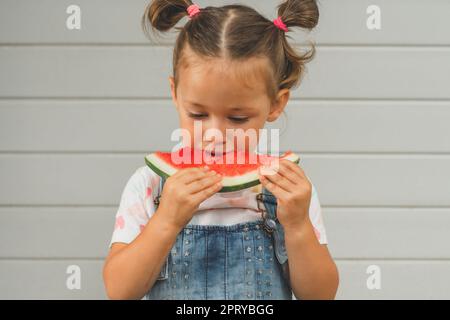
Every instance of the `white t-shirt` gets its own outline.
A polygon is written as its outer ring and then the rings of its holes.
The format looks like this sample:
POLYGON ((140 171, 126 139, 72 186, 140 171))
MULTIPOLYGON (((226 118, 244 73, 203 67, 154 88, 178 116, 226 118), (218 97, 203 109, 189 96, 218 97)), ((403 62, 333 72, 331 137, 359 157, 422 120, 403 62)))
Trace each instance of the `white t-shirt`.
MULTIPOLYGON (((160 177, 152 169, 147 166, 143 166, 138 168, 128 181, 123 191, 119 207, 116 214, 115 224, 110 246, 115 242, 129 243, 133 241, 146 225, 152 215, 155 211, 155 205, 153 201, 157 195, 160 187, 160 177)), ((262 185, 259 184, 253 187, 233 192, 220 193, 216 193, 201 203, 197 211, 189 223, 190 224, 209 225, 231 225, 261 219, 261 213, 257 211, 256 193, 261 192, 262 185)), ((310 179, 312 186, 312 192, 309 211, 309 216, 313 226, 316 236, 321 244, 327 244, 326 230, 323 222, 320 204, 316 189, 310 179)))

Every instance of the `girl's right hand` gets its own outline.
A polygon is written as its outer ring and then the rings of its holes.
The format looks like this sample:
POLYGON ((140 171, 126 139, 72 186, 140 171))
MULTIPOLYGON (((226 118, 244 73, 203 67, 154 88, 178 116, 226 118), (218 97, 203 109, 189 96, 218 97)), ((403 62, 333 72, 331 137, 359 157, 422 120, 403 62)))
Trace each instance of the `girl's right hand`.
POLYGON ((198 167, 181 169, 167 179, 164 186, 160 199, 159 209, 160 207, 164 215, 163 219, 176 228, 180 230, 189 222, 201 203, 222 188, 221 179, 221 175, 205 166, 201 168, 198 167))

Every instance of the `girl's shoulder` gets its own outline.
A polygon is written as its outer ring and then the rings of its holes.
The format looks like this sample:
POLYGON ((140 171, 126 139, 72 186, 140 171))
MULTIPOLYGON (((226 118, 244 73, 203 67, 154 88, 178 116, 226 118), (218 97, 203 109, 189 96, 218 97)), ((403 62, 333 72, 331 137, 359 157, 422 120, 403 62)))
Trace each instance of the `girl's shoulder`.
POLYGON ((160 179, 160 176, 150 168, 149 167, 145 165, 138 168, 136 170, 134 174, 140 178, 146 181, 152 181, 157 180, 159 183, 160 179))
POLYGON ((146 198, 152 195, 155 195, 155 192, 158 192, 161 179, 159 175, 155 173, 152 169, 147 166, 142 166, 137 168, 128 181, 127 185, 127 189, 133 190, 134 192, 139 194, 146 198))

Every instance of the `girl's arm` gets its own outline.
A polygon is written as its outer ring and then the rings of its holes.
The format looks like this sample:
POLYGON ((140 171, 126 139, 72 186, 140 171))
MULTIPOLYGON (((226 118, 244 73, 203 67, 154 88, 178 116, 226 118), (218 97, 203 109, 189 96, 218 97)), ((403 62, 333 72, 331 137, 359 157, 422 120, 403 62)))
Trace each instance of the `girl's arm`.
POLYGON ((313 185, 300 166, 285 159, 280 159, 278 169, 272 174, 261 174, 260 179, 263 185, 277 197, 277 216, 285 231, 285 243, 288 256, 289 275, 292 289, 296 297, 302 299, 334 299, 339 283, 337 268, 330 254, 326 245, 321 245, 317 238, 309 215, 313 185))
POLYGON ((103 271, 103 276, 107 294, 112 299, 140 299, 151 289, 159 274, 166 258, 174 244, 178 235, 184 227, 192 218, 201 203, 222 188, 221 176, 208 168, 200 168, 194 167, 180 170, 168 178, 162 191, 161 201, 157 209, 147 223, 143 230, 130 244, 114 243, 106 260, 103 271))
POLYGON ((114 243, 105 262, 103 270, 103 276, 107 294, 110 299, 140 299, 150 290, 157 278, 168 254, 176 240, 177 235, 179 231, 174 225, 167 223, 165 219, 160 217, 168 216, 163 207, 159 207, 156 211, 143 230, 130 244, 118 243, 114 243))
POLYGON ((312 225, 309 219, 301 228, 285 228, 285 242, 288 255, 289 273, 291 286, 295 296, 299 299, 334 299, 337 291, 339 281, 338 270, 325 244, 320 244, 317 239, 312 225))

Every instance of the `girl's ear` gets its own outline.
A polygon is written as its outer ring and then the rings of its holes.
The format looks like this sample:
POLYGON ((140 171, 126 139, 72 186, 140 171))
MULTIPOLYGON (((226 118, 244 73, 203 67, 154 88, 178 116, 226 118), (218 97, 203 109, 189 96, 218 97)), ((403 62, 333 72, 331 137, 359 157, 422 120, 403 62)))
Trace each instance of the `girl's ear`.
POLYGON ((283 89, 278 92, 276 100, 271 104, 270 112, 267 119, 268 122, 272 122, 278 119, 278 118, 283 111, 285 107, 286 106, 290 96, 290 90, 288 89, 283 89))
POLYGON ((169 78, 170 88, 171 92, 172 100, 175 106, 178 108, 178 106, 176 94, 176 90, 175 86, 174 77, 170 76, 169 78))

